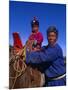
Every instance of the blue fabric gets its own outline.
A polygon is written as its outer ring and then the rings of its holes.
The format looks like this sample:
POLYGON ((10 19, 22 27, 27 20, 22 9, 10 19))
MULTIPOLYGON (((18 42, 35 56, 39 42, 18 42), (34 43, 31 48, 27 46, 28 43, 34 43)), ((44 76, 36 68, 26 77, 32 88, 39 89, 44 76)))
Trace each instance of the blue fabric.
MULTIPOLYGON (((43 49, 39 52, 29 52, 31 53, 27 52, 26 55, 26 63, 38 64, 45 63, 39 66, 42 67, 42 68, 44 72, 47 77, 53 77, 64 74, 66 70, 64 63, 63 55, 62 50, 58 44, 54 45, 56 46, 52 46, 48 45, 46 48, 45 46, 41 48, 43 49)), ((58 84, 59 82, 60 80, 58 80, 58 84)), ((61 80, 62 81, 64 82, 65 81, 61 80)), ((55 82, 57 81, 52 81, 55 82)))
POLYGON ((66 77, 63 78, 58 80, 55 80, 47 82, 48 83, 44 86, 65 86, 66 84, 66 77))

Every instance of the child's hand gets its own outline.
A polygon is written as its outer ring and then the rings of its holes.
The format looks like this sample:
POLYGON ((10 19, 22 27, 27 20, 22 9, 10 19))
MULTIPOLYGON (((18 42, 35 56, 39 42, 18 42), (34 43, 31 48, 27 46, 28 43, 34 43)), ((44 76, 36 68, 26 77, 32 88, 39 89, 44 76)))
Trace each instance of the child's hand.
POLYGON ((33 48, 32 52, 35 51, 40 51, 40 49, 38 48, 33 48))

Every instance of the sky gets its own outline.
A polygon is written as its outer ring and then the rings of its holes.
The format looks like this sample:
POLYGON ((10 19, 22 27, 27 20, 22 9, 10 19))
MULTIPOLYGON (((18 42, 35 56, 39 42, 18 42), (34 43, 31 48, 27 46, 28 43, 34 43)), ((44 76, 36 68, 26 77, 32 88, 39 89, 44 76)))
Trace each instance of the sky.
POLYGON ((13 45, 13 38, 12 33, 15 32, 19 32, 19 34, 21 38, 23 44, 25 44, 25 43, 28 39, 29 35, 30 37, 31 31, 31 21, 32 21, 34 16, 36 16, 39 21, 40 24, 39 31, 43 34, 44 40, 42 44, 42 46, 47 45, 48 41, 47 43, 47 37, 46 32, 48 27, 51 26, 56 26, 56 27, 58 30, 59 34, 58 43, 61 47, 63 51, 63 54, 65 57, 66 53, 66 5, 64 4, 55 4, 41 3, 25 2, 21 1, 23 2, 19 1, 21 2, 17 1, 10 1, 9 6, 9 44, 12 45, 13 45))

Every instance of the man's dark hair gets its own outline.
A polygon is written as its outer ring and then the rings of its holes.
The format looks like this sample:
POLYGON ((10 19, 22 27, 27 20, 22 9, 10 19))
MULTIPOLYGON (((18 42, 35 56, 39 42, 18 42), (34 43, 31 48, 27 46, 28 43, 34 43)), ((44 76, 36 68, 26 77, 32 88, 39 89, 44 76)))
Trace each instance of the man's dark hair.
POLYGON ((48 36, 50 32, 54 32, 58 38, 58 31, 56 27, 54 26, 50 26, 47 30, 47 36, 48 36))

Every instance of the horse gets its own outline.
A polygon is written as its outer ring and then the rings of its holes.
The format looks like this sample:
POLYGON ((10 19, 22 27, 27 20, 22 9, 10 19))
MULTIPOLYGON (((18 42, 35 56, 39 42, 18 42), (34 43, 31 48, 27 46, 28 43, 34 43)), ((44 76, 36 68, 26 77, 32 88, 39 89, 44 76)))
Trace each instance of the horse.
MULTIPOLYGON (((17 55, 15 54, 13 46, 11 47, 9 47, 9 89, 25 88, 27 88, 40 87, 44 85, 44 81, 45 77, 44 79, 44 74, 43 74, 36 68, 32 68, 29 64, 28 66, 25 62, 25 60, 23 60, 23 57, 19 55, 17 55)), ((28 44, 27 45, 28 47, 28 44)))

